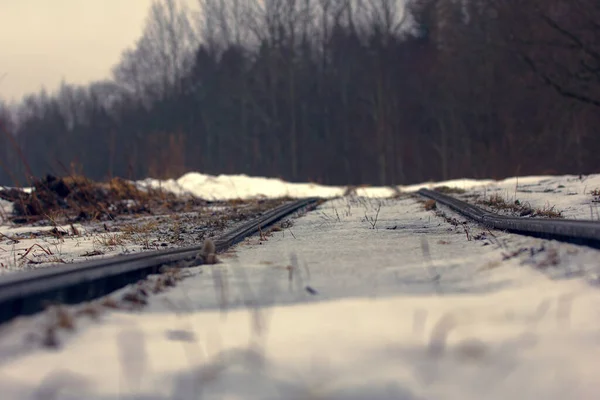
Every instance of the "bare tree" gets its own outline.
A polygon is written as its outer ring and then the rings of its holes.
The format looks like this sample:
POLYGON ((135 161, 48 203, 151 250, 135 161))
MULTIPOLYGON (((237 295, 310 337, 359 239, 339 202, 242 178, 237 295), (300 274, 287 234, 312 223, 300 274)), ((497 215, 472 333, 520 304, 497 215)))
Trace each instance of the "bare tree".
POLYGON ((142 35, 133 48, 125 51, 121 63, 112 70, 116 81, 137 98, 148 102, 152 99, 162 98, 172 91, 178 92, 183 78, 191 66, 194 53, 198 44, 196 34, 190 21, 189 8, 175 0, 158 0, 153 3, 142 35))
POLYGON ((600 108, 600 4, 593 0, 512 0, 513 5, 521 10, 516 15, 520 22, 510 26, 507 35, 511 40, 513 48, 542 82, 550 87, 561 96, 600 108))

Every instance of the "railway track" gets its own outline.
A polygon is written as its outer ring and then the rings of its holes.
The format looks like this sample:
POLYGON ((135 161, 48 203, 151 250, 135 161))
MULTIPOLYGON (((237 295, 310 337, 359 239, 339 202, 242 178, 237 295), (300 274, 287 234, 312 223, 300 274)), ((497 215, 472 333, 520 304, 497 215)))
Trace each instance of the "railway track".
MULTIPOLYGON (((103 259, 49 267, 32 271, 0 276, 0 324, 20 316, 29 315, 42 311, 50 304, 75 304, 101 297, 142 279, 149 275, 159 273, 163 266, 200 265, 203 259, 197 257, 203 245, 120 256, 103 259)), ((455 198, 432 190, 422 189, 417 193, 448 207, 458 213, 490 228, 508 231, 514 233, 584 245, 600 249, 600 222, 580 220, 548 219, 501 216, 455 198)), ((216 252, 220 253, 251 235, 293 213, 318 202, 320 198, 307 198, 285 204, 266 212, 259 217, 227 232, 215 240, 216 252)))
MULTIPOLYGON (((105 259, 82 262, 66 265, 58 265, 32 271, 12 274, 0 277, 0 324, 20 316, 29 315, 42 311, 49 304, 76 304, 107 295, 116 290, 138 281, 149 275, 159 273, 163 266, 192 265, 199 265, 203 260, 197 256, 202 249, 202 245, 191 247, 118 256, 105 259)), ((279 206, 265 213, 256 219, 231 230, 215 240, 216 253, 220 253, 249 236, 299 210, 317 203, 320 198, 306 198, 279 206)))
POLYGON ((426 189, 421 189, 417 193, 422 196, 433 200, 448 207, 458 213, 482 224, 489 228, 503 230, 513 233, 583 245, 600 250, 600 222, 585 220, 550 219, 504 216, 489 212, 478 207, 442 193, 426 189))

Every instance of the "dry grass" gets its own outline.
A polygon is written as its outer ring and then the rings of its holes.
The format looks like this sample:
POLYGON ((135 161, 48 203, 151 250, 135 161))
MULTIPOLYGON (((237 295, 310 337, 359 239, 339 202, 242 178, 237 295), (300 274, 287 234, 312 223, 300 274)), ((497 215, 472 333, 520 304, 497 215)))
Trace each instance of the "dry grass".
POLYGON ((123 234, 127 236, 132 236, 149 234, 156 230, 158 226, 158 222, 154 221, 150 221, 142 223, 128 223, 122 226, 120 229, 123 234))
POLYGON ((81 221, 110 220, 119 215, 131 215, 150 214, 157 211, 183 212, 199 205, 206 205, 204 200, 193 198, 184 199, 163 190, 152 188, 140 188, 134 184, 119 178, 114 178, 107 182, 95 182, 83 176, 70 176, 59 178, 49 175, 32 183, 33 189, 31 193, 15 189, 7 191, 0 191, 0 198, 13 202, 13 215, 10 220, 16 223, 24 223, 46 219, 55 225, 60 221, 81 221))
POLYGON ((439 186, 434 188, 435 191, 445 194, 462 194, 466 193, 466 190, 462 189, 463 188, 444 186, 439 186))
POLYGON ((534 212, 534 216, 537 216, 549 218, 563 218, 562 212, 555 210, 555 206, 547 207, 549 206, 544 206, 544 207, 540 209, 536 209, 534 212))
POLYGON ((436 209, 437 208, 437 204, 435 200, 431 199, 427 200, 423 203, 423 208, 427 211, 431 211, 436 209))
POLYGON ((154 220, 140 223, 128 223, 120 227, 121 236, 124 241, 133 243, 141 246, 145 249, 149 249, 152 248, 151 243, 152 239, 156 236, 157 231, 159 227, 159 223, 154 220))
POLYGON ((589 193, 593 196, 592 202, 596 203, 600 203, 600 189, 599 190, 598 188, 593 190, 589 193))
POLYGON ((507 211, 522 217, 527 216, 549 218, 563 218, 562 212, 555 209, 555 207, 547 205, 541 208, 534 208, 528 203, 521 203, 518 199, 513 202, 508 202, 500 195, 496 193, 491 195, 487 199, 479 200, 476 202, 489 207, 496 211, 507 211))
POLYGON ((105 234, 101 234, 95 237, 94 241, 100 245, 106 247, 110 249, 114 249, 116 247, 123 246, 127 244, 127 237, 120 233, 107 233, 105 234))

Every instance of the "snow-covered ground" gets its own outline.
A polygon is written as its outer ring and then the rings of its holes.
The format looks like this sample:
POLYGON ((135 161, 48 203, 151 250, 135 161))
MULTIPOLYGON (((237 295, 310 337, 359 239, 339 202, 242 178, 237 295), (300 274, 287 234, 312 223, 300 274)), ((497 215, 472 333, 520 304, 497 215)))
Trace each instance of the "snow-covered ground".
POLYGON ((38 225, 41 223, 21 225, 0 224, 0 275, 17 271, 48 267, 53 265, 100 258, 128 253, 196 245, 206 237, 216 236, 253 217, 258 213, 281 203, 280 199, 261 202, 250 201, 243 203, 198 206, 195 210, 176 214, 168 213, 164 214, 137 216, 122 215, 106 221, 81 223, 69 225, 38 225))
POLYGON ((409 191, 425 187, 445 186, 465 189, 467 196, 478 195, 484 198, 494 194, 499 195, 509 203, 518 200, 523 204, 529 204, 531 207, 541 209, 553 207, 561 212, 565 218, 578 219, 587 219, 600 220, 599 208, 600 202, 600 174, 583 176, 546 176, 509 178, 501 181, 491 181, 457 180, 427 185, 418 185, 403 187, 404 190, 409 191))
MULTIPOLYGON (((332 200, 295 221, 293 225, 266 238, 252 237, 221 256, 222 264, 191 268, 191 276, 166 292, 148 297, 148 305, 138 311, 107 310, 96 320, 77 316, 73 332, 61 332, 59 349, 45 349, 39 344, 52 321, 49 314, 21 319, 4 326, 0 332, 0 384, 3 399, 395 399, 597 399, 600 393, 596 370, 600 367, 600 293, 598 289, 598 252, 588 248, 485 230, 473 224, 453 226, 412 198, 379 199, 353 196, 332 200)), ((540 190, 522 195, 550 199, 566 196, 574 210, 590 199, 579 183, 563 177, 543 184, 533 178, 527 183, 519 179, 519 188, 540 190), (577 196, 542 190, 550 184, 578 192, 577 196)), ((510 181, 488 185, 507 191, 510 181)), ((479 191, 489 183, 469 185, 479 191)), ((461 218, 442 208, 447 217, 461 218)))
MULTIPOLYGON (((527 203, 536 208, 548 208, 553 206, 567 218, 588 219, 600 219, 598 212, 598 203, 593 202, 592 190, 600 190, 600 174, 581 176, 539 176, 510 178, 498 181, 487 180, 458 179, 441 182, 430 182, 413 185, 386 187, 355 187, 356 195, 373 198, 382 198, 394 196, 398 191, 413 192, 421 188, 432 188, 440 186, 463 189, 469 194, 476 194, 484 197, 494 194, 498 194, 508 201, 518 200, 522 203, 527 203)), ((176 180, 161 181, 149 179, 139 182, 140 185, 149 185, 153 187, 160 187, 178 194, 187 193, 206 199, 231 199, 240 198, 245 199, 263 196, 268 197, 303 197, 316 196, 326 198, 331 198, 343 195, 349 188, 341 186, 327 186, 308 183, 291 183, 272 178, 252 177, 244 175, 228 175, 212 176, 199 173, 189 173, 176 180)))

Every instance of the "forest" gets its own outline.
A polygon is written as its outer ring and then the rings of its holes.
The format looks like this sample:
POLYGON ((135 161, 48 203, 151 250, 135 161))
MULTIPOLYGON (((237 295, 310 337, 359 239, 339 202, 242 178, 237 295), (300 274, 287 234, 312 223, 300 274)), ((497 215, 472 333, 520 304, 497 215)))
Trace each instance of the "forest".
POLYGON ((123 53, 110 78, 81 87, 64 82, 56 92, 41 91, 27 96, 17 105, 0 104, 0 185, 27 185, 33 176, 79 174, 98 180, 119 176, 127 179, 176 178, 191 170, 211 174, 245 174, 340 185, 390 185, 456 178, 498 178, 539 174, 586 174, 600 171, 600 4, 598 0, 198 0, 200 12, 195 12, 177 0, 155 0, 139 40, 123 53))

